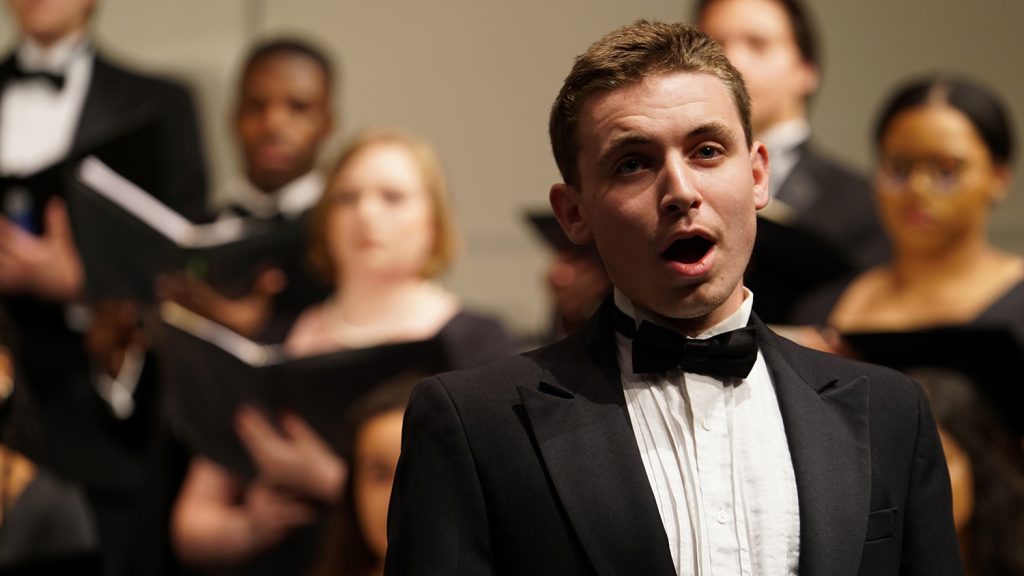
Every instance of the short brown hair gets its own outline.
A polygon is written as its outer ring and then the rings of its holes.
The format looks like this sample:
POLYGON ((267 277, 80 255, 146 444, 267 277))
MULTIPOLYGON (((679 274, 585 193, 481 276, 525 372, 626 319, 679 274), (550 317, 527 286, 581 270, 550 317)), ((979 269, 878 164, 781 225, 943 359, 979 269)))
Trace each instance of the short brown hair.
POLYGON ((578 139, 577 128, 580 111, 586 99, 598 92, 614 90, 637 83, 648 77, 671 72, 703 72, 717 77, 729 91, 739 114, 748 146, 753 142, 750 115, 750 100, 740 74, 729 62, 720 46, 694 26, 639 20, 611 32, 590 46, 586 52, 576 58, 574 65, 552 107, 549 126, 549 133, 555 159, 565 183, 575 186, 578 182, 578 139))
POLYGON ((422 139, 400 130, 387 128, 373 128, 358 133, 345 148, 330 174, 326 189, 312 213, 310 240, 310 258, 314 266, 328 282, 334 282, 340 265, 329 257, 326 245, 326 227, 332 200, 330 192, 333 181, 341 170, 361 152, 376 145, 398 145, 408 151, 416 164, 429 197, 434 222, 435 240, 431 256, 421 272, 425 278, 435 277, 445 271, 451 264, 459 251, 460 241, 440 159, 432 146, 422 139))

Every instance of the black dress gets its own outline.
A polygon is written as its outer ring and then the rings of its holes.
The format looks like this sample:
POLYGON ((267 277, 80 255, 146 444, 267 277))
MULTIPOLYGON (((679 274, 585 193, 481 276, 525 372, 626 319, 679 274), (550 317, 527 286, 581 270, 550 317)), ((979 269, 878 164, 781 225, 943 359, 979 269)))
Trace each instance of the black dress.
POLYGON ((98 574, 97 535, 92 515, 83 492, 76 487, 61 480, 45 469, 37 469, 37 473, 14 503, 0 528, 0 574, 98 574))

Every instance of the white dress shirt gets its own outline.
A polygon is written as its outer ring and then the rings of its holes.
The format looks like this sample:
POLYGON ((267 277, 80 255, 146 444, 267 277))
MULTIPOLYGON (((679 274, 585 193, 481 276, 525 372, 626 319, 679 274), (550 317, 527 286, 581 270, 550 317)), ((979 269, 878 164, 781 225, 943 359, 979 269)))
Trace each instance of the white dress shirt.
MULTIPOLYGON (((628 412, 646 472, 660 512, 678 575, 719 576, 784 576, 798 574, 800 524, 797 489, 780 409, 763 355, 759 351, 753 368, 747 379, 727 383, 708 376, 674 370, 666 373, 637 375, 632 372, 632 340, 617 333, 617 354, 628 412)), ((751 313, 753 296, 747 289, 742 307, 727 319, 697 336, 705 338, 746 326, 751 313)), ((616 306, 635 319, 663 323, 641 309, 636 309, 628 298, 616 289, 614 296, 616 306)))
POLYGON ((764 132, 758 139, 768 148, 770 162, 770 173, 769 190, 771 198, 775 198, 785 181, 800 158, 798 147, 810 138, 810 128, 806 119, 799 118, 776 125, 764 132))
POLYGON ((64 159, 71 149, 92 75, 94 53, 84 33, 76 33, 45 49, 28 38, 19 48, 15 56, 23 69, 65 75, 64 89, 58 90, 43 79, 29 79, 6 83, 0 96, 0 175, 26 176, 64 159))
POLYGON ((325 180, 318 171, 311 171, 273 192, 263 192, 245 178, 238 178, 227 189, 226 205, 230 208, 235 208, 255 217, 262 218, 272 218, 279 215, 289 218, 297 217, 313 207, 319 199, 325 189, 325 180))

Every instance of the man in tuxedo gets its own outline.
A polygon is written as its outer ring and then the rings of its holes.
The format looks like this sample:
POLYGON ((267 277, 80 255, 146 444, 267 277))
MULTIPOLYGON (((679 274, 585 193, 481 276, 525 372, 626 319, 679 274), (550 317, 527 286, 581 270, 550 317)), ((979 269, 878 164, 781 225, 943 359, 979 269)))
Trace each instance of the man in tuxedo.
POLYGON ((745 282, 758 293, 757 313, 769 323, 788 323, 794 305, 805 295, 829 280, 879 263, 888 256, 888 244, 875 208, 869 180, 821 152, 811 141, 811 129, 808 119, 808 104, 820 85, 821 73, 817 35, 810 15, 801 0, 700 0, 695 17, 701 29, 721 44, 733 65, 740 71, 752 100, 752 126, 755 136, 769 148, 772 160, 771 203, 763 215, 787 227, 777 233, 774 226, 757 239, 745 282), (801 264, 812 257, 819 261, 812 271, 801 264), (797 230, 801 235, 782 234, 788 227, 797 230), (820 252, 806 245, 821 246, 820 252))
POLYGON ((575 243, 595 241, 614 286, 613 295, 584 327, 556 344, 479 369, 438 375, 419 384, 409 404, 390 515, 387 574, 642 574, 961 575, 951 516, 949 481, 933 420, 919 386, 896 372, 811 351, 775 335, 750 311, 754 296, 741 281, 755 238, 755 211, 769 202, 768 151, 752 138, 748 97, 739 75, 716 43, 693 27, 640 21, 606 35, 577 59, 553 106, 550 124, 552 148, 564 182, 552 186, 549 199, 563 229, 575 243))
MULTIPOLYGON (((89 346, 85 343, 106 330, 111 316, 106 306, 83 305, 84 273, 73 238, 91 233, 80 227, 73 236, 64 200, 64 181, 51 166, 102 149, 125 158, 120 168, 155 197, 192 220, 202 218, 206 210, 205 170, 194 108, 190 95, 178 84, 129 71, 112 62, 95 48, 90 31, 96 0, 8 0, 8 7, 21 35, 13 52, 0 60, 0 209, 0 294, 21 339, 18 367, 37 400, 43 454, 33 454, 61 475, 82 482, 97 513, 105 574, 153 573, 148 567, 159 566, 162 537, 155 502, 168 499, 152 480, 160 475, 159 452, 163 439, 160 396, 154 366, 143 347, 89 346), (136 127, 145 135, 128 150, 120 150, 115 141, 136 127)), ((139 315, 132 303, 114 303, 116 310, 131 308, 128 317, 139 315)), ((138 332, 138 322, 131 322, 125 333, 138 332)))
MULTIPOLYGON (((333 102, 334 81, 332 64, 324 52, 307 42, 286 38, 266 40, 250 49, 241 73, 236 98, 233 124, 244 171, 227 188, 226 203, 216 218, 240 216, 269 221, 272 225, 303 229, 306 218, 322 194, 326 183, 315 167, 320 151, 334 127, 333 102)), ((183 275, 164 282, 166 296, 249 337, 267 340, 282 340, 291 323, 305 307, 327 296, 326 286, 307 264, 306 245, 296 233, 294 245, 281 248, 288 256, 281 267, 267 270, 257 277, 248 293, 234 298, 216 292, 212 287, 183 275)))
POLYGON ((205 172, 193 104, 187 92, 177 84, 125 70, 98 53, 90 37, 89 24, 96 7, 96 0, 9 0, 8 6, 18 25, 22 38, 12 54, 0 61, 0 190, 4 213, 0 218, 0 288, 29 356, 22 366, 35 386, 53 380, 57 351, 81 350, 80 340, 67 323, 84 330, 82 314, 69 313, 65 305, 82 297, 84 273, 76 251, 63 200, 63 182, 46 170, 54 164, 109 144, 124 119, 153 119, 150 144, 153 174, 140 175, 145 188, 163 202, 191 219, 201 218, 205 211, 205 172), (33 221, 42 223, 40 229, 26 230, 33 221), (52 197, 46 204, 37 205, 36 200, 52 197))

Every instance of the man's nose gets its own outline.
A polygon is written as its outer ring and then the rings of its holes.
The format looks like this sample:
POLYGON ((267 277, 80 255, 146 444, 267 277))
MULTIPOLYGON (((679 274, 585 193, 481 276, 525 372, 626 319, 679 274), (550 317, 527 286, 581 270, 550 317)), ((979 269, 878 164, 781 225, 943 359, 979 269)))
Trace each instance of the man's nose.
POLYGON ((685 213, 700 206, 702 199, 700 193, 694 185, 692 177, 685 160, 680 154, 677 158, 675 154, 666 160, 662 174, 662 188, 660 200, 660 209, 667 214, 679 212, 685 213))
POLYGON ((268 106, 264 112, 264 123, 269 130, 276 132, 283 130, 290 120, 289 113, 286 106, 268 106))

